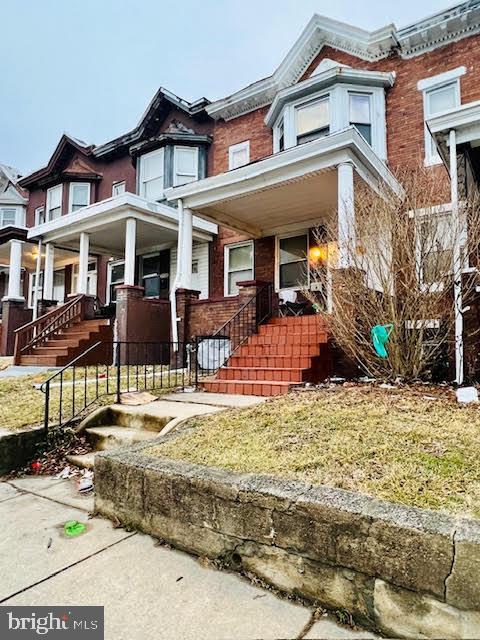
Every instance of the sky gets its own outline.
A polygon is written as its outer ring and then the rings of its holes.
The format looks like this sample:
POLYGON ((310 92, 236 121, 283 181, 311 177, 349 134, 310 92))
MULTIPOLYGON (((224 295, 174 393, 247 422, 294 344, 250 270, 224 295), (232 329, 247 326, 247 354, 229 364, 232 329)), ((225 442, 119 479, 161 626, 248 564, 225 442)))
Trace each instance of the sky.
POLYGON ((437 0, 299 0, 178 0, 174 2, 156 0, 0 0, 0 17, 2 24, 0 39, 0 161, 14 166, 25 174, 46 164, 62 133, 66 132, 89 143, 101 144, 135 127, 154 93, 161 86, 188 100, 221 98, 274 71, 315 12, 370 30, 392 23, 402 27, 449 6, 452 2, 437 0))

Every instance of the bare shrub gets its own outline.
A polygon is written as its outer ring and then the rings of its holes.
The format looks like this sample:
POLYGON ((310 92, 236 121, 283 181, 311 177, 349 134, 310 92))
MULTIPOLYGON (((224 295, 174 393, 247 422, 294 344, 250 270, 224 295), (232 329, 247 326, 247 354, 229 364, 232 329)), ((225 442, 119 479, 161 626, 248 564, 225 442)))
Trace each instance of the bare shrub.
MULTIPOLYGON (((404 196, 400 197, 391 192, 379 194, 362 184, 356 185, 355 204, 356 239, 347 248, 349 269, 338 269, 336 216, 332 216, 332 223, 316 231, 320 259, 310 260, 311 282, 318 284, 313 289, 328 291, 328 301, 319 299, 315 291, 304 291, 311 301, 329 308, 332 334, 339 347, 368 375, 390 379, 412 380, 430 378, 446 378, 448 353, 453 354, 455 317, 454 302, 454 248, 456 242, 460 248, 462 268, 477 263, 480 238, 480 201, 477 192, 461 201, 458 216, 441 206, 432 206, 432 203, 449 201, 439 191, 438 181, 433 180, 423 169, 407 171, 397 178, 404 188, 404 196), (393 329, 387 348, 389 357, 383 360, 375 353, 371 338, 371 328, 377 325, 392 324, 393 329), (331 287, 323 286, 328 273, 331 277, 331 287)), ((463 307, 475 297, 475 277, 464 276, 462 280, 463 307)))

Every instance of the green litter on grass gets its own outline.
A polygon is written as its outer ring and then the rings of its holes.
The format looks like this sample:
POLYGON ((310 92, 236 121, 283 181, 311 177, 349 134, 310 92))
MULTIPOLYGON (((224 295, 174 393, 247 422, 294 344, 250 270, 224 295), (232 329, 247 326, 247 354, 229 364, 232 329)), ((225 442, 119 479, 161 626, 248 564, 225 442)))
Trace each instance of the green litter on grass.
POLYGON ((67 536, 72 537, 78 536, 86 531, 86 525, 76 520, 68 521, 64 524, 64 531, 67 536))

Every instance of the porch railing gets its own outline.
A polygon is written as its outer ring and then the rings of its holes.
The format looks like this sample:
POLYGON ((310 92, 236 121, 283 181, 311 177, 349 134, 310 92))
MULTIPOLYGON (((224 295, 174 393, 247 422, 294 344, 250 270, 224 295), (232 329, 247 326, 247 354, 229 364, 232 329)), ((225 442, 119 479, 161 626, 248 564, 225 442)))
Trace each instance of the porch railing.
POLYGON ((199 375, 214 374, 238 349, 249 337, 257 332, 260 325, 272 317, 274 309, 273 286, 270 282, 257 290, 254 296, 242 305, 235 315, 210 336, 203 336, 198 338, 197 361, 197 367, 199 375))
POLYGON ((87 296, 81 294, 65 304, 50 311, 33 321, 21 327, 15 331, 14 363, 19 365, 21 356, 25 354, 35 347, 43 345, 56 334, 69 327, 74 323, 85 318, 87 296))
POLYGON ((195 366, 194 352, 196 348, 196 342, 107 342, 99 341, 87 349, 63 368, 56 372, 40 386, 45 396, 44 426, 47 430, 63 428, 81 418, 88 408, 101 404, 120 403, 124 393, 142 391, 160 391, 170 389, 184 390, 189 387, 196 387, 198 380, 198 372, 195 366), (103 364, 89 364, 97 361, 103 364))

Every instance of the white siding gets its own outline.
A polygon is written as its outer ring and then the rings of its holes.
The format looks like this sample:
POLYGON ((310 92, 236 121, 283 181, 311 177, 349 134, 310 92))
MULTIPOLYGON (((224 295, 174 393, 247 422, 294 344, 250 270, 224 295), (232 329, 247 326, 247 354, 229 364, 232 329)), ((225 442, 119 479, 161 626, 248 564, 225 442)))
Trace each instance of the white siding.
MULTIPOLYGON (((200 291, 200 299, 206 299, 209 295, 209 244, 205 242, 203 243, 193 244, 192 259, 193 262, 198 261, 198 273, 192 273, 192 289, 200 291)), ((170 276, 170 281, 172 285, 176 276, 177 256, 177 247, 172 247, 170 255, 171 259, 170 276)))

